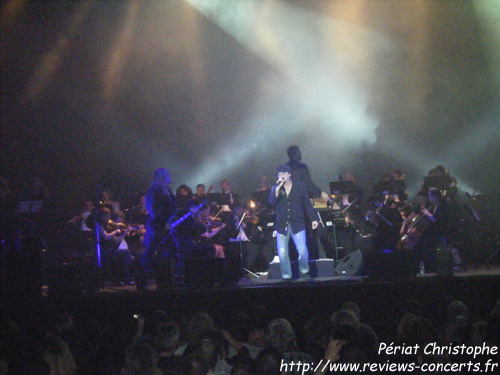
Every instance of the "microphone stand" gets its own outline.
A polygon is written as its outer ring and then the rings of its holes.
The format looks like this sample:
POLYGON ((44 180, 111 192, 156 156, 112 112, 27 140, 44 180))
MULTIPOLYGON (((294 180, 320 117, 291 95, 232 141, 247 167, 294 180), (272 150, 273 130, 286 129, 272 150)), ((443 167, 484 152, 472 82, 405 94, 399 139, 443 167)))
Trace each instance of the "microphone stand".
MULTIPOLYGON (((102 273, 101 252, 101 242, 99 230, 99 224, 96 219, 95 223, 96 241, 96 253, 97 259, 98 273, 98 277, 99 287, 102 288, 103 286, 102 273)), ((97 183, 97 202, 100 202, 101 192, 101 183, 97 183)))

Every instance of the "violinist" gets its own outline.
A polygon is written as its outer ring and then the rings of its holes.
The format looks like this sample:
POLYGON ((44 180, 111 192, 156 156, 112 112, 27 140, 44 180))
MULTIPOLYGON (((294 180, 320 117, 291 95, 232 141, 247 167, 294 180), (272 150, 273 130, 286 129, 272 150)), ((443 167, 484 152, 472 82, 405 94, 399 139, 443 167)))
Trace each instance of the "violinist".
POLYGON ((127 234, 126 230, 119 229, 111 219, 111 209, 104 207, 97 212, 96 217, 98 236, 100 246, 101 266, 104 271, 104 276, 110 276, 111 271, 110 267, 111 259, 115 254, 120 244, 127 234))
POLYGON ((135 225, 135 224, 140 225, 145 225, 148 214, 145 204, 146 204, 146 197, 145 195, 141 195, 138 200, 138 204, 134 206, 130 209, 124 211, 128 214, 127 216, 129 221, 135 225))
MULTIPOLYGON (((224 248, 218 244, 214 244, 210 239, 221 230, 225 228, 224 224, 219 225, 212 227, 213 223, 221 223, 217 221, 206 221, 209 209, 206 207, 189 217, 177 227, 177 239, 179 246, 182 250, 185 258, 190 258, 194 256, 198 257, 225 258, 224 252, 224 248)), ((190 209, 198 205, 197 200, 192 199, 187 201, 186 209, 181 214, 186 213, 190 209)))
MULTIPOLYGON (((209 207, 207 207, 201 211, 197 217, 197 221, 204 225, 205 230, 200 236, 202 241, 209 242, 215 244, 213 239, 218 233, 226 228, 226 224, 222 222, 221 218, 215 218, 210 215, 210 211, 209 207)), ((224 248, 220 245, 216 245, 221 246, 222 250, 224 248)))

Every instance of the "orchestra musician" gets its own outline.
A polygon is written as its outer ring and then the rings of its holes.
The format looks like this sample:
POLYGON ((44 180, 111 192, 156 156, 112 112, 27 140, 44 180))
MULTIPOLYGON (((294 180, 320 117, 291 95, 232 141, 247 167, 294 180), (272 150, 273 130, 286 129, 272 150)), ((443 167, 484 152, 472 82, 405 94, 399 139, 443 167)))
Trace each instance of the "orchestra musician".
POLYGON ((346 175, 345 180, 347 181, 351 181, 353 184, 352 191, 348 194, 344 194, 343 197, 342 202, 344 206, 348 206, 352 203, 355 202, 358 207, 361 203, 361 199, 363 194, 363 189, 357 185, 356 184, 356 180, 353 173, 349 171, 346 175))
POLYGON ((267 191, 271 189, 271 185, 268 177, 266 176, 261 176, 259 186, 257 190, 257 191, 261 192, 262 191, 267 191))
POLYGON ((372 208, 372 210, 368 211, 366 215, 367 219, 373 224, 375 229, 374 233, 372 246, 373 250, 378 251, 390 249, 395 251, 399 236, 399 232, 402 222, 402 217, 392 197, 385 197, 376 195, 371 197, 368 199, 368 203, 372 208))
MULTIPOLYGON (((112 258, 116 257, 120 244, 124 239, 128 232, 126 229, 118 227, 111 219, 111 209, 104 207, 97 211, 95 219, 97 224, 97 228, 100 247, 100 261, 104 276, 107 277, 112 276, 111 273, 116 270, 117 262, 114 262, 114 270, 111 270, 112 258)), ((130 259, 121 258, 125 263, 125 268, 130 265, 130 259)))
POLYGON ((456 184, 456 178, 452 177, 445 167, 439 164, 429 171, 428 177, 424 178, 424 183, 421 189, 427 191, 433 188, 439 190, 443 196, 449 197, 453 197, 457 194, 458 190, 456 184))
MULTIPOLYGON (((239 194, 235 193, 231 190, 231 185, 229 180, 227 179, 223 179, 220 184, 221 188, 220 194, 229 194, 229 206, 239 203, 239 194)), ((230 211, 230 207, 225 207, 224 206, 223 211, 230 211)))
POLYGON ((79 215, 74 216, 71 220, 68 221, 68 224, 72 224, 76 226, 80 232, 89 233, 94 229, 87 227, 87 219, 91 214, 94 208, 94 203, 90 200, 85 200, 82 205, 81 211, 80 211, 79 215))
POLYGON ((258 187, 251 195, 251 200, 248 207, 254 212, 252 214, 256 213, 260 213, 268 208, 268 200, 269 194, 271 187, 268 176, 261 176, 258 187))
POLYGON ((101 194, 100 200, 99 205, 100 203, 100 207, 106 207, 110 209, 113 214, 113 212, 115 213, 120 211, 120 202, 116 200, 113 199, 111 193, 107 190, 103 190, 101 194))
POLYGON ((197 200, 200 203, 205 199, 207 198, 206 188, 204 184, 200 183, 196 185, 196 194, 193 195, 193 198, 197 200))
POLYGON ((176 200, 177 208, 180 209, 185 209, 187 204, 188 200, 192 199, 193 195, 192 189, 187 185, 186 184, 182 184, 177 188, 176 193, 176 200))
MULTIPOLYGON (((182 222, 177 228, 177 238, 179 246, 183 249, 183 253, 186 259, 191 258, 194 254, 198 257, 209 257, 223 259, 225 258, 224 248, 217 244, 213 243, 210 239, 219 231, 225 228, 224 224, 218 226, 212 231, 210 227, 211 223, 204 223, 203 220, 208 212, 208 207, 205 208, 195 213, 182 222)), ((192 199, 187 202, 186 208, 178 215, 183 215, 198 205, 197 200, 192 199)))
POLYGON ((423 190, 422 190, 418 192, 417 196, 417 200, 418 204, 403 222, 400 231, 400 235, 403 236, 408 230, 410 225, 418 216, 424 208, 428 207, 428 202, 429 204, 427 192, 423 190))
POLYGON ((167 225, 176 212, 176 202, 175 197, 168 186, 171 181, 169 170, 165 168, 157 168, 154 173, 152 182, 146 194, 146 209, 148 213, 144 243, 145 249, 141 259, 137 284, 137 289, 145 289, 147 286, 147 277, 149 272, 155 271, 156 276, 157 288, 160 290, 168 289, 172 283, 171 259, 177 254, 176 272, 176 276, 180 278, 182 271, 183 259, 176 242, 175 233, 169 233, 167 225))
POLYGON ((397 204, 401 206, 401 203, 407 200, 408 198, 404 180, 405 177, 400 169, 396 168, 391 170, 391 173, 393 177, 394 185, 393 193, 393 197, 397 204))
POLYGON ((353 184, 351 192, 343 195, 342 200, 343 206, 347 209, 344 215, 349 214, 348 217, 350 220, 350 222, 346 220, 346 224, 348 225, 352 224, 356 229, 360 229, 363 221, 362 219, 361 200, 363 193, 363 189, 356 184, 356 180, 352 172, 347 172, 345 180, 347 181, 351 181, 353 184))
POLYGON ((142 194, 139 198, 138 204, 134 206, 130 209, 125 211, 127 214, 127 219, 131 224, 136 225, 145 225, 148 214, 146 207, 146 196, 142 194))
POLYGON ((289 255, 289 238, 292 237, 298 251, 299 270, 302 277, 306 278, 310 278, 308 261, 309 257, 306 242, 306 230, 305 215, 312 222, 311 226, 313 230, 317 228, 318 224, 318 219, 308 195, 307 187, 298 180, 292 180, 292 170, 288 164, 282 164, 277 169, 277 176, 278 180, 271 190, 269 198, 269 203, 276 206, 276 223, 275 227, 277 232, 277 248, 282 276, 283 280, 290 280, 292 277, 292 273, 289 255))
POLYGON ((305 186, 309 195, 313 197, 320 197, 325 200, 331 200, 328 194, 315 185, 311 179, 309 171, 307 164, 301 162, 302 158, 300 147, 296 145, 292 145, 287 148, 287 154, 290 160, 285 164, 288 165, 293 176, 293 180, 299 182, 305 186))
POLYGON ((417 266, 420 261, 424 262, 426 270, 430 272, 435 272, 436 268, 436 247, 441 244, 446 244, 446 236, 447 214, 446 205, 439 190, 431 188, 427 194, 423 191, 419 192, 419 206, 408 218, 401 229, 401 233, 406 233, 406 249, 410 249, 413 253, 414 257, 414 271, 417 271, 417 266))

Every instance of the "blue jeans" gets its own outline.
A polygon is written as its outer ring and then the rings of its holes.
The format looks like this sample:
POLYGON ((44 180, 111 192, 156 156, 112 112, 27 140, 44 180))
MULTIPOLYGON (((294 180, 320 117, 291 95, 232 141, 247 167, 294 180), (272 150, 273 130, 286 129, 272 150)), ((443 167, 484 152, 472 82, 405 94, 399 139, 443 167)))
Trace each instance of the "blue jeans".
POLYGON ((303 230, 293 235, 290 225, 287 228, 286 235, 277 234, 277 249, 280 262, 282 277, 286 279, 292 277, 291 265, 289 255, 289 247, 288 247, 290 235, 291 235, 298 252, 299 271, 303 274, 309 272, 308 257, 308 252, 306 242, 306 232, 303 230))

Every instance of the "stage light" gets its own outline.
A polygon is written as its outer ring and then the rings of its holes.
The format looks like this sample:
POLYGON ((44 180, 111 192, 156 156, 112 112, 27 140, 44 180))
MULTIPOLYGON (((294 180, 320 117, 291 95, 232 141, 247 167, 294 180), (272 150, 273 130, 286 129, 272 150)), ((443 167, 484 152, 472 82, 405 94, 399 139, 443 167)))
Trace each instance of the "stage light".
POLYGON ((132 40, 136 22, 137 15, 140 4, 137 0, 133 0, 128 3, 126 17, 123 22, 122 27, 113 45, 104 77, 104 81, 103 96, 107 103, 112 103, 118 89, 122 80, 122 73, 131 49, 132 40))
POLYGON ((27 0, 9 0, 4 3, 1 8, 0 13, 0 27, 2 30, 6 30, 6 28, 12 25, 18 18, 26 6, 27 0))
POLYGON ((25 95, 25 99, 34 100, 38 100, 42 92, 53 79, 62 64, 70 43, 75 34, 79 31, 93 6, 96 0, 87 0, 80 5, 71 18, 68 29, 58 35, 55 45, 42 57, 36 69, 29 82, 25 95))
MULTIPOLYGON (((243 166, 246 160, 257 148, 262 151, 275 148, 288 138, 301 137, 301 147, 312 150, 311 158, 329 158, 328 164, 333 168, 330 154, 320 151, 335 148, 336 154, 354 150, 365 144, 373 144, 377 139, 375 131, 379 121, 369 113, 369 96, 365 86, 369 75, 366 71, 370 57, 377 53, 379 47, 390 48, 391 44, 387 38, 353 24, 326 16, 286 2, 270 1, 255 2, 245 1, 185 0, 246 48, 258 56, 271 67, 271 71, 261 77, 260 91, 254 101, 254 112, 241 125, 250 136, 241 141, 242 134, 236 133, 233 139, 225 140, 223 149, 192 174, 191 182, 211 180, 223 170, 227 174, 232 169, 243 166), (358 41, 366 50, 358 46, 358 41), (360 60, 360 54, 364 54, 364 58, 360 60)), ((340 162, 337 157, 333 163, 340 162)))

